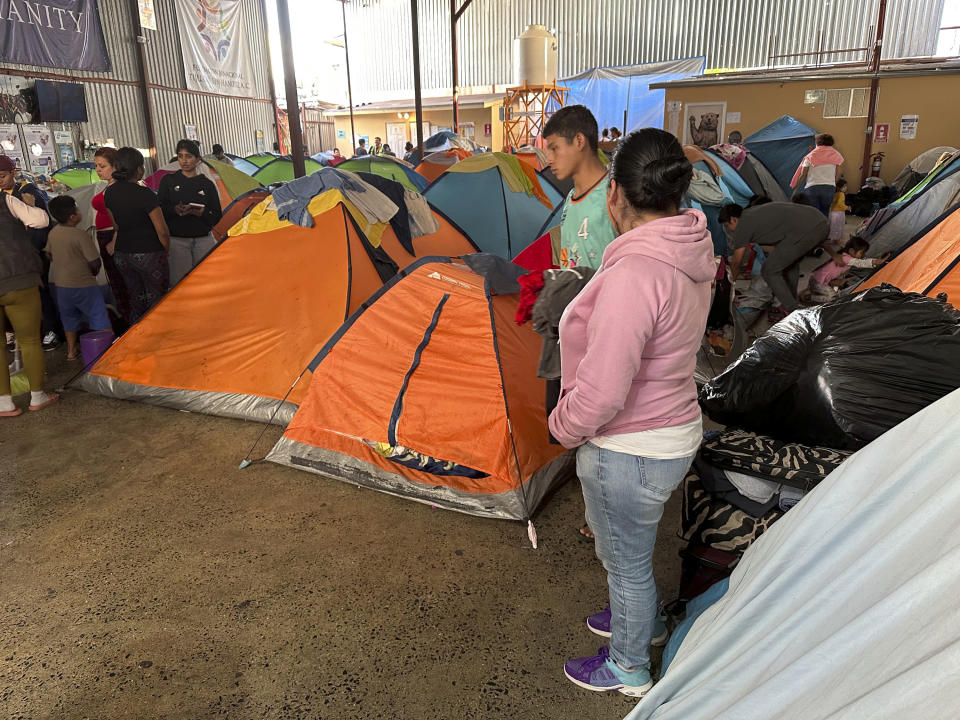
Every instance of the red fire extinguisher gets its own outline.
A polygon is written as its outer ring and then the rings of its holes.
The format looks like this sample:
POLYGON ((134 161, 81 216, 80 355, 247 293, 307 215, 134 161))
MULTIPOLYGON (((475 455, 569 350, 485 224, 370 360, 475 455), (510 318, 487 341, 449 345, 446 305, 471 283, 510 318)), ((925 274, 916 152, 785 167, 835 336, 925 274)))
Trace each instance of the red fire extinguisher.
POLYGON ((881 167, 884 156, 884 152, 876 152, 871 157, 871 176, 876 177, 880 176, 881 167))

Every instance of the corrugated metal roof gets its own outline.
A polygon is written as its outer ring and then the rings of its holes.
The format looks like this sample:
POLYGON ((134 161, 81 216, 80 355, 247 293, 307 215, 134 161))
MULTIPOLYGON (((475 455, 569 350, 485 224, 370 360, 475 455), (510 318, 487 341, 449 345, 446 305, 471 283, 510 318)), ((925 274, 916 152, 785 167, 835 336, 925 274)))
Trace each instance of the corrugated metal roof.
MULTIPOLYGON (((869 46, 873 40, 878 0, 567 0, 474 0, 458 24, 459 85, 483 86, 512 82, 512 41, 531 23, 542 24, 557 32, 561 78, 598 66, 633 64, 704 55, 709 68, 751 68, 769 66, 769 55, 869 46)), ((354 101, 374 101, 412 93, 412 49, 409 0, 363 0, 346 5, 354 101)), ((889 0, 887 13, 884 58, 923 56, 933 54, 944 0, 889 0)), ((422 86, 426 88, 448 88, 451 83, 449 0, 419 0, 422 86)), ((827 54, 825 62, 861 60, 866 53, 827 54)), ((777 64, 797 64, 797 59, 783 58, 777 64)))

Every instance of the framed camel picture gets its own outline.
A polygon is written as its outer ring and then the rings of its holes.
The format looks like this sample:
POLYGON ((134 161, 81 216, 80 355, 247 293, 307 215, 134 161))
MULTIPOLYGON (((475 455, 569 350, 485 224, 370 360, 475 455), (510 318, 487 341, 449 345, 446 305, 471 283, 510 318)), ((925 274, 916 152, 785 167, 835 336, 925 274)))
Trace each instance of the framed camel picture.
POLYGON ((683 130, 683 143, 697 146, 705 149, 723 142, 726 111, 726 102, 711 102, 707 103, 688 103, 685 107, 683 130))

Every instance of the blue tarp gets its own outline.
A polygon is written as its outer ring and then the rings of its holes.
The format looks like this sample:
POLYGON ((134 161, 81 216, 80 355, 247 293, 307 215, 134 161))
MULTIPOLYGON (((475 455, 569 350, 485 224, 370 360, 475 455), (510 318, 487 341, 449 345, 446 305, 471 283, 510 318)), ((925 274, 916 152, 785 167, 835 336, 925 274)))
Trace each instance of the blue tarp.
MULTIPOLYGON (((424 194, 430 204, 465 233, 481 251, 491 253, 510 260, 540 236, 539 230, 553 210, 538 199, 523 192, 513 192, 504 182, 499 168, 495 167, 478 172, 446 172, 433 182, 424 194)), ((554 207, 562 202, 562 196, 546 182, 541 185, 554 207)))
POLYGON ((561 80, 557 84, 569 88, 566 105, 583 104, 592 111, 601 129, 613 127, 622 128, 624 132, 645 127, 663 128, 665 93, 664 89, 652 90, 648 87, 652 84, 668 82, 702 74, 705 67, 705 60, 702 56, 654 63, 595 68, 561 80), (627 113, 626 129, 623 125, 625 109, 627 113))
POLYGON ((814 148, 817 131, 786 114, 777 120, 747 137, 744 142, 747 149, 759 158, 775 177, 789 197, 793 192, 790 182, 803 157, 814 148))

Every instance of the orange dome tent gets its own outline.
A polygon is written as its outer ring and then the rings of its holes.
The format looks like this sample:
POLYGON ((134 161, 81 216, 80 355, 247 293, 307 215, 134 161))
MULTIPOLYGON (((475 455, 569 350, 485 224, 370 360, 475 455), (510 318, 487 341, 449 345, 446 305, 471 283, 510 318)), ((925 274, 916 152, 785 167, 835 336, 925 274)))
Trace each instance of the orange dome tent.
POLYGON ((960 304, 960 206, 955 206, 951 211, 943 216, 936 224, 888 263, 882 267, 857 288, 858 292, 887 282, 905 292, 914 292, 932 297, 945 292, 949 301, 956 306, 960 304))
POLYGON ((527 520, 551 488, 573 474, 573 454, 550 442, 543 405, 544 381, 537 378, 541 340, 529 326, 518 327, 514 322, 516 295, 496 294, 498 282, 455 260, 425 257, 409 267, 373 297, 328 342, 309 365, 313 375, 305 398, 268 460, 446 508, 478 515, 527 520))
POLYGON ((256 208, 211 253, 99 359, 81 381, 83 389, 104 395, 222 416, 265 421, 275 415, 281 423, 290 418, 308 384, 304 381, 290 390, 312 357, 353 311, 402 268, 421 255, 442 252, 451 256, 475 251, 469 241, 441 217, 438 232, 413 239, 414 255, 404 250, 389 224, 377 228, 377 248, 363 231, 339 191, 331 190, 313 200, 324 200, 325 209, 312 213, 315 225, 311 229, 277 221, 275 212, 263 212, 266 202, 256 208), (239 232, 245 222, 251 231, 239 232))

